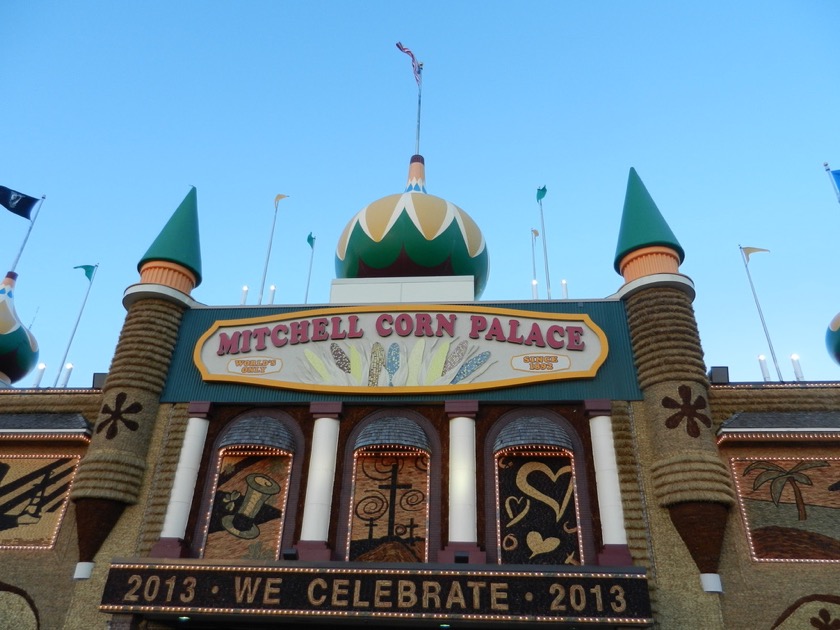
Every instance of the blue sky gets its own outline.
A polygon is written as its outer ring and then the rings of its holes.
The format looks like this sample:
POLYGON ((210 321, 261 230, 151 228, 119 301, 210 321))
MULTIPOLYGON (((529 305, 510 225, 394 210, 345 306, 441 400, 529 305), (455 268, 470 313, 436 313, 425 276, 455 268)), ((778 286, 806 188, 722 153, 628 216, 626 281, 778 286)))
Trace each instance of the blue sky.
MULTIPOLYGON (((635 167, 687 254, 681 269, 697 287, 695 307, 708 366, 729 366, 732 380, 761 380, 757 355, 769 353, 737 245, 771 249, 752 257, 750 267, 784 379, 793 380, 790 353, 799 353, 806 380, 837 380, 840 370, 825 351, 825 328, 840 308, 835 271, 840 208, 821 163, 840 168, 840 90, 838 82, 840 4, 833 0, 712 2, 227 2, 186 0, 179 2, 10 1, 0 3, 0 80, 2 84, 0 184, 46 200, 20 263, 15 306, 40 343, 45 386, 54 383, 88 285, 79 264, 100 265, 68 358, 75 366, 69 385, 88 386, 94 372, 107 372, 124 316, 121 294, 138 279, 136 264, 190 188, 198 190, 204 281, 192 294, 205 305, 239 304, 242 284, 252 287, 248 303, 256 303, 277 193, 291 195, 281 202, 267 282, 277 284, 276 303, 303 303, 310 252, 305 236, 317 236, 309 303, 328 302, 337 239, 347 221, 368 202, 402 190, 414 145, 417 94, 409 59, 393 46, 401 40, 425 63, 421 152, 426 158, 428 191, 461 206, 482 226, 490 253, 490 279, 482 300, 518 300, 531 298, 531 227, 540 227, 535 188, 549 187, 544 203, 552 297, 560 297, 560 280, 567 279, 570 299, 604 298, 622 286, 613 263, 628 170, 635 167)), ((0 221, 9 266, 26 232, 26 221, 3 210, 0 221)), ((542 298, 546 289, 538 241, 538 272, 542 298)))

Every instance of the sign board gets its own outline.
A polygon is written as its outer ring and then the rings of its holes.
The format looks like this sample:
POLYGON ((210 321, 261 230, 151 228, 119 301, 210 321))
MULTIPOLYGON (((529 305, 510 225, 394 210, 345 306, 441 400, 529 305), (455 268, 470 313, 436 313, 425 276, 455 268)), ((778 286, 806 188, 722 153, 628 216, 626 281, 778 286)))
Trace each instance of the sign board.
POLYGON ((197 341, 192 357, 204 381, 234 382, 319 392, 392 394, 470 391, 545 382, 550 380, 594 377, 608 355, 607 335, 585 314, 550 314, 508 309, 455 306, 439 307, 402 305, 390 307, 379 306, 331 308, 244 319, 216 321, 197 341))
POLYGON ((297 617, 347 621, 355 617, 392 626, 395 619, 408 617, 486 623, 502 622, 602 624, 646 626, 652 623, 647 582, 644 573, 556 572, 533 570, 490 569, 450 570, 428 565, 397 569, 344 565, 340 567, 246 566, 211 566, 191 564, 112 563, 105 587, 101 608, 103 612, 189 615, 196 614, 290 618, 297 617))

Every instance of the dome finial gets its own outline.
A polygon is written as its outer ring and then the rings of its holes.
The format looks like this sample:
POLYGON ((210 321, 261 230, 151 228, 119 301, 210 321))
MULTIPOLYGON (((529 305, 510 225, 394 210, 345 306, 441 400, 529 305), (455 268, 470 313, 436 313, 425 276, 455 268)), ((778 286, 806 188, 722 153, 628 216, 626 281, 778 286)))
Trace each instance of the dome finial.
POLYGON ((407 184, 404 192, 415 192, 426 193, 425 178, 425 162, 423 156, 415 153, 410 161, 407 184))

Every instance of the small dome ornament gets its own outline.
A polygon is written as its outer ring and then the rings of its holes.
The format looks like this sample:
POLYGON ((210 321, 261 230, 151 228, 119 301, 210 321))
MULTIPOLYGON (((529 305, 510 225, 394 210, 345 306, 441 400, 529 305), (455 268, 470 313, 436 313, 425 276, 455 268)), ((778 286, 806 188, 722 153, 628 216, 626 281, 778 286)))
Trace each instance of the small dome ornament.
POLYGON ((39 355, 38 343, 30 332, 21 322, 16 312, 14 301, 14 291, 18 275, 10 270, 0 284, 0 387, 7 387, 20 380, 32 370, 37 363, 39 355))
POLYGON ((411 158, 407 185, 404 193, 387 196, 371 203, 355 215, 347 225, 340 237, 336 251, 336 274, 338 278, 367 278, 437 276, 473 276, 476 299, 482 294, 488 278, 489 264, 486 243, 479 227, 465 211, 446 200, 426 193, 423 156, 416 155, 411 158))
POLYGON ((826 331, 826 344, 828 352, 832 359, 840 365, 840 313, 838 313, 831 321, 826 331))

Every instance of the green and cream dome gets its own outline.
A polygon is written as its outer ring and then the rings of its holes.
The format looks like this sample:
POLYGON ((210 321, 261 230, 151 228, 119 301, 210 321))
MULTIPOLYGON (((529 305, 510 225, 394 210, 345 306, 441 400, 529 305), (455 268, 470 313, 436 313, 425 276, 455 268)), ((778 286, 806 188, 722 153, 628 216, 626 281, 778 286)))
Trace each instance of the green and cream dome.
POLYGON ((426 193, 423 156, 416 155, 411 158, 408 183, 405 192, 384 197, 371 203, 354 216, 345 228, 339 240, 336 252, 336 274, 338 278, 368 278, 434 276, 474 276, 475 298, 479 297, 485 288, 489 271, 487 247, 479 227, 462 209, 446 200, 426 193))

